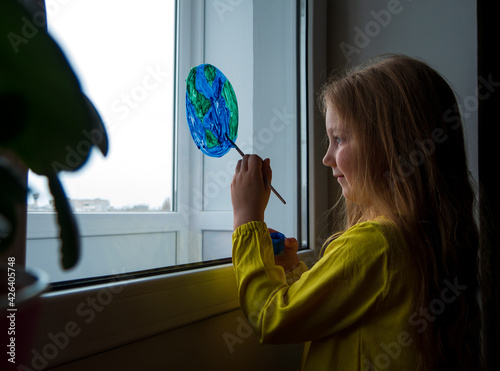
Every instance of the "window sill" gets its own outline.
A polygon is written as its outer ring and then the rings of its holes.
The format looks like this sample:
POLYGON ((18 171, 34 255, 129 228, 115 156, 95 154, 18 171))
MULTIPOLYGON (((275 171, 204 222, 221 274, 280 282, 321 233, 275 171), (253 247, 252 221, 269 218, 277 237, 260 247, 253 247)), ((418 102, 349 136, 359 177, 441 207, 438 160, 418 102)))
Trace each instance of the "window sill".
MULTIPOLYGON (((211 267, 112 283, 46 293, 42 297, 42 307, 36 337, 27 367, 31 367, 31 361, 35 353, 38 364, 44 363, 46 368, 55 366, 165 332, 238 309, 239 305, 236 285, 232 264, 211 267)), ((309 250, 299 252, 300 259, 310 264, 313 252, 309 250)))
POLYGON ((41 355, 50 367, 61 364, 157 334, 239 308, 232 264, 190 271, 82 288, 49 293, 42 295, 42 308, 35 341, 33 349, 41 355))

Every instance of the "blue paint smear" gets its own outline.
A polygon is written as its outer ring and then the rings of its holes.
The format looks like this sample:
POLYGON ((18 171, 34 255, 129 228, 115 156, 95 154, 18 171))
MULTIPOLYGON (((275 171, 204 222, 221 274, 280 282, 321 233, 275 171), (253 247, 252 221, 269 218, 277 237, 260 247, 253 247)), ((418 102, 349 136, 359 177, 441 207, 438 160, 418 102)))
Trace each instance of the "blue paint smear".
MULTIPOLYGON (((232 112, 228 107, 224 98, 223 93, 224 85, 227 79, 220 70, 212 66, 215 70, 215 79, 210 84, 205 75, 205 69, 206 63, 192 68, 190 75, 195 72, 195 87, 197 94, 201 94, 210 101, 210 107, 201 120, 197 114, 195 105, 191 101, 189 97, 188 91, 186 91, 186 108, 187 120, 192 137, 198 148, 205 154, 212 157, 221 157, 229 151, 233 146, 226 137, 226 133, 230 137, 230 121, 232 112), (211 138, 207 138, 207 130, 214 136, 211 138), (218 143, 214 144, 214 137, 218 143)), ((232 140, 235 141, 237 134, 237 130, 234 130, 234 134, 232 140)), ((237 115, 237 112, 233 113, 237 115)))
POLYGON ((271 233, 270 233, 272 241, 274 255, 281 255, 284 251, 284 249, 285 235, 279 232, 273 232, 271 233))

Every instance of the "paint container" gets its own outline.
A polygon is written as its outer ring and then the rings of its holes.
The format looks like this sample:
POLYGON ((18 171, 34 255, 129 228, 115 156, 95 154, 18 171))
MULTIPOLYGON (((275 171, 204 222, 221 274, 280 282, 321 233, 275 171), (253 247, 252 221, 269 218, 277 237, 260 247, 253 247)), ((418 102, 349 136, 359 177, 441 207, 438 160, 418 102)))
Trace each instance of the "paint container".
POLYGON ((274 232, 270 233, 273 245, 274 255, 281 255, 284 253, 285 235, 279 232, 274 232))

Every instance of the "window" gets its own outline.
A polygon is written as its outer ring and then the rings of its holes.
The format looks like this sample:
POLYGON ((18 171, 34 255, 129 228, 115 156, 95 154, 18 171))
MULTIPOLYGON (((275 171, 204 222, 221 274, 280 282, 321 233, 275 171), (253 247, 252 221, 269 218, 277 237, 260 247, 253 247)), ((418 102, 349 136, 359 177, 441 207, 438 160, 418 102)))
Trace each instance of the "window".
POLYGON ((164 0, 102 2, 85 0, 69 2, 47 9, 49 29, 64 50, 81 81, 84 90, 97 107, 104 120, 110 138, 110 152, 106 159, 95 153, 79 172, 64 174, 61 178, 78 221, 82 238, 82 254, 79 266, 67 273, 58 266, 57 228, 47 189, 42 180, 30 173, 30 186, 33 192, 28 204, 27 265, 39 267, 49 273, 53 282, 67 281, 173 267, 183 267, 195 263, 227 262, 231 255, 232 211, 229 186, 239 155, 234 149, 220 159, 203 156, 192 142, 185 117, 185 80, 191 67, 208 62, 220 68, 231 82, 237 95, 239 110, 239 126, 237 144, 245 153, 255 153, 270 158, 273 171, 273 185, 288 202, 284 206, 272 193, 266 216, 268 225, 307 244, 307 152, 304 122, 305 108, 305 38, 305 6, 286 0, 269 2, 264 0, 217 1, 207 0, 180 1, 164 0))
POLYGON ((59 268, 57 230, 49 194, 43 180, 30 173, 29 179, 32 192, 28 205, 27 265, 37 266, 49 273, 53 282, 153 268, 159 263, 166 265, 175 263, 175 232, 166 230, 156 215, 171 210, 173 183, 173 119, 175 24, 175 2, 158 0, 136 1, 111 1, 85 0, 57 4, 47 2, 47 28, 63 49, 81 82, 84 91, 93 101, 103 118, 109 135, 110 146, 109 155, 105 159, 98 153, 92 153, 90 160, 80 171, 73 173, 61 173, 61 178, 72 207, 77 217, 82 237, 82 254, 79 266, 68 274, 59 268))

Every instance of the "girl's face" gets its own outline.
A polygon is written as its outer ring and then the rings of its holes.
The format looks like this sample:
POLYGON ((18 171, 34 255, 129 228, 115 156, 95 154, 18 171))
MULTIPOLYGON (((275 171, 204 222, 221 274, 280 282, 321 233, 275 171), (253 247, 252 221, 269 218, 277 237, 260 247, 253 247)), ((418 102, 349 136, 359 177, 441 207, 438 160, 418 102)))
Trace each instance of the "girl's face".
POLYGON ((326 114, 326 129, 329 142, 328 149, 323 159, 323 164, 332 168, 333 175, 342 187, 343 196, 347 199, 354 202, 354 198, 352 192, 352 187, 355 173, 354 166, 354 151, 355 143, 353 139, 339 120, 334 110, 328 107, 326 114))

